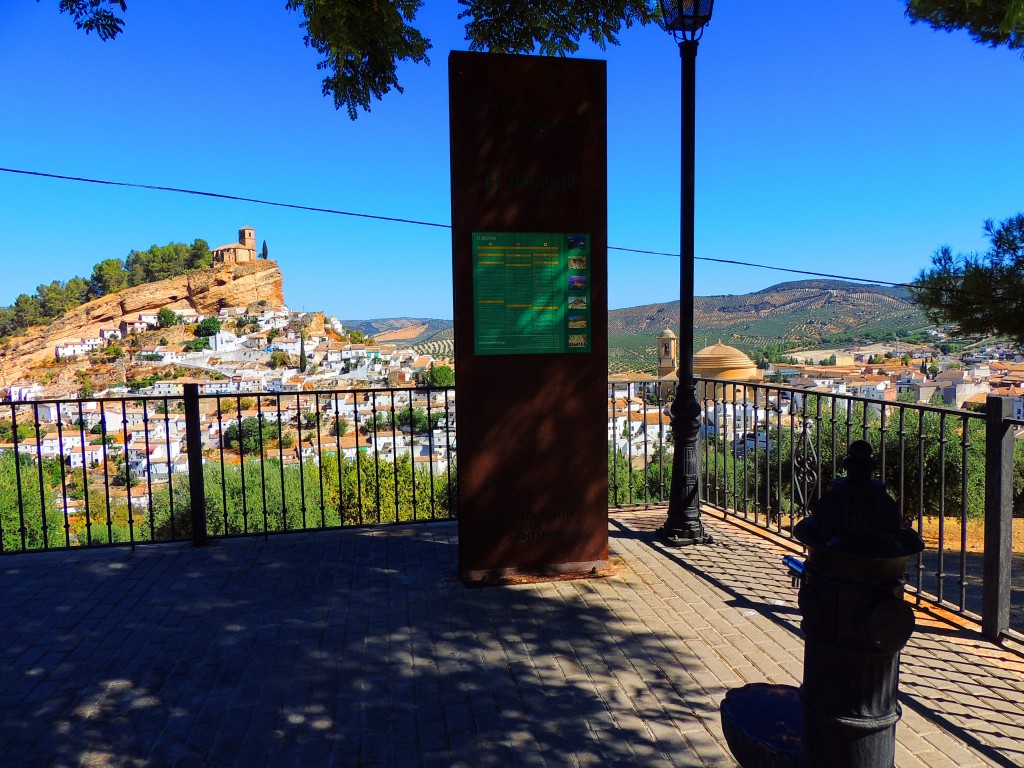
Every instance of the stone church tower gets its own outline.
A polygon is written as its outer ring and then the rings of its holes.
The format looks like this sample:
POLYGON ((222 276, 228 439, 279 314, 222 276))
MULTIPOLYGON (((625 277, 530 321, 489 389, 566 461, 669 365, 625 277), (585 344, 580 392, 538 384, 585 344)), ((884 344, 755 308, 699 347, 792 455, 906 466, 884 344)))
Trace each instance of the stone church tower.
POLYGON ((658 373, 658 378, 665 378, 666 376, 677 375, 678 364, 677 351, 677 337, 671 329, 666 328, 658 338, 658 354, 659 358, 658 373))
POLYGON ((253 227, 241 227, 238 233, 239 241, 213 249, 213 260, 215 264, 232 264, 243 263, 257 260, 255 232, 253 227))

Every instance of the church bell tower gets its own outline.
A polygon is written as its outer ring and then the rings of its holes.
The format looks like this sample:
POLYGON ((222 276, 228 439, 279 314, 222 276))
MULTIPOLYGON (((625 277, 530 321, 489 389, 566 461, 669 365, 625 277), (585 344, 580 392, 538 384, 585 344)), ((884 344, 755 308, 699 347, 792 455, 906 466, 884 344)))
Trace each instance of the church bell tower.
POLYGON ((677 373, 678 366, 677 349, 677 337, 671 329, 666 328, 658 338, 658 354, 659 358, 658 373, 658 378, 663 378, 677 373))

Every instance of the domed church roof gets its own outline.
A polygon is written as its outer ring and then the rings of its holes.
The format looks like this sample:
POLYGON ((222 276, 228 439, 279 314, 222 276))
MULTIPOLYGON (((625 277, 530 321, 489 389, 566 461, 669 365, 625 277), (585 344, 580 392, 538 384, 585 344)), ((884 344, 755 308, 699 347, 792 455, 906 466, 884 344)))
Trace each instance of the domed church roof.
POLYGON ((720 341, 715 344, 707 347, 694 354, 693 366, 695 375, 702 378, 710 378, 743 381, 747 381, 760 378, 758 370, 752 360, 740 350, 730 346, 724 345, 720 341))

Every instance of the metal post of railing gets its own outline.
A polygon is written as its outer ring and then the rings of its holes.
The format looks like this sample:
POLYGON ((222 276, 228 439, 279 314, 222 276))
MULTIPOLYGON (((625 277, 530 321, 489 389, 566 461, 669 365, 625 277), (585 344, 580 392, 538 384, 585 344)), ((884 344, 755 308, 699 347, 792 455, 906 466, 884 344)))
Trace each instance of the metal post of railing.
POLYGON ((1012 425, 1007 421, 1013 416, 1013 398, 989 395, 986 402, 986 463, 982 618, 982 633, 987 638, 996 642, 1009 626, 1012 542, 1013 455, 1014 439, 1012 425))
POLYGON ((186 448, 188 456, 188 463, 190 498, 192 536, 195 547, 207 545, 206 504, 203 471, 202 438, 199 404, 198 384, 188 383, 183 385, 186 435, 186 448))

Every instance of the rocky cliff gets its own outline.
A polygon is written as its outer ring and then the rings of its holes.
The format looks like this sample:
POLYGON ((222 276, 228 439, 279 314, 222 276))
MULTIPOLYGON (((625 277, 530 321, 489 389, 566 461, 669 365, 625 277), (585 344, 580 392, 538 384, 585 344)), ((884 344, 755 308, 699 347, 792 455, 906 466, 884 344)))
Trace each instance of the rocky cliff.
POLYGON ((97 337, 101 328, 116 328, 124 318, 134 320, 142 312, 156 312, 165 307, 172 309, 193 308, 200 314, 211 315, 226 307, 245 307, 262 300, 271 306, 280 306, 284 304, 282 275, 275 261, 267 260, 218 267, 123 290, 77 307, 49 325, 32 327, 25 335, 10 339, 0 350, 0 386, 7 386, 24 377, 32 367, 54 360, 54 348, 59 344, 83 338, 97 337))

